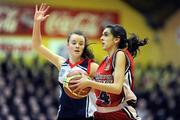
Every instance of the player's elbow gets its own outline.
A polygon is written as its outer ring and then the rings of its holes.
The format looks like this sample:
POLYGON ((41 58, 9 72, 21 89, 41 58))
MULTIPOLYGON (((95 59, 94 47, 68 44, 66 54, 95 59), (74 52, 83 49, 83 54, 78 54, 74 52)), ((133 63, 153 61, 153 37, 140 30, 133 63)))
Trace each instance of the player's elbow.
POLYGON ((115 87, 114 91, 113 89, 113 94, 117 94, 117 95, 121 94, 122 90, 122 87, 116 86, 118 87, 115 87))
POLYGON ((115 93, 113 94, 117 94, 117 95, 121 94, 122 90, 117 90, 113 92, 115 93))

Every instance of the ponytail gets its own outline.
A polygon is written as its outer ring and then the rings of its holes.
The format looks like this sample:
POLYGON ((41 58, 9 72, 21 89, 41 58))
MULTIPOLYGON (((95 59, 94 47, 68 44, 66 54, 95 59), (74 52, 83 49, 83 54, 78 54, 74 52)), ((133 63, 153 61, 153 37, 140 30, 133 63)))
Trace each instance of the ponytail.
POLYGON ((121 25, 115 24, 109 24, 111 25, 107 25, 106 28, 110 28, 110 30, 113 36, 121 39, 120 40, 120 41, 118 45, 118 49, 123 49, 127 48, 129 52, 130 52, 133 57, 136 57, 137 53, 137 51, 141 51, 139 49, 140 46, 142 46, 146 45, 148 40, 146 39, 140 40, 134 33, 132 34, 131 35, 129 39, 127 39, 127 36, 126 31, 121 25))
POLYGON ((127 46, 128 50, 134 58, 135 56, 136 58, 137 52, 138 51, 140 51, 139 47, 142 46, 146 45, 148 40, 147 38, 146 38, 142 40, 140 40, 133 32, 128 40, 127 38, 127 42, 126 40, 127 44, 127 46))

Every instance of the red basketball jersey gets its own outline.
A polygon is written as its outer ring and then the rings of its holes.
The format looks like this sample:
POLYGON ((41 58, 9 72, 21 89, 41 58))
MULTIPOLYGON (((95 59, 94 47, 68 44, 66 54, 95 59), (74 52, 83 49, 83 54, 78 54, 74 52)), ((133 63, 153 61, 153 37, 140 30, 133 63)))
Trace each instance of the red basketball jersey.
MULTIPOLYGON (((114 82, 113 71, 114 73, 115 59, 116 54, 119 50, 115 52, 110 58, 106 57, 99 66, 98 71, 97 69, 96 76, 94 78, 96 82, 107 83, 112 83, 114 82)), ((98 90, 95 90, 95 91, 97 98, 96 104, 99 106, 106 107, 110 107, 119 105, 124 97, 124 95, 123 90, 119 95, 106 92, 98 90)), ((125 79, 127 76, 126 74, 130 74, 129 73, 132 75, 128 78, 127 78, 126 82, 129 82, 129 84, 132 90, 134 89, 134 75, 132 74, 131 73, 133 73, 131 67, 132 67, 131 63, 133 63, 133 59, 128 51, 124 51, 124 52, 126 56, 126 62, 125 79)))

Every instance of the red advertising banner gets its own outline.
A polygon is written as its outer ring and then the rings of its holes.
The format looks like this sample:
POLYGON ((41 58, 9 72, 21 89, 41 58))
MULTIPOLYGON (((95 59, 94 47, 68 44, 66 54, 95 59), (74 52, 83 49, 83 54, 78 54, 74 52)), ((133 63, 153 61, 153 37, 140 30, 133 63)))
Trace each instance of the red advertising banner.
MULTIPOLYGON (((80 9, 57 8, 50 8, 49 12, 48 12, 50 15, 46 21, 42 23, 42 34, 45 35, 55 37, 63 37, 67 35, 67 33, 68 33, 74 30, 80 30, 84 31, 87 35, 88 37, 93 38, 99 38, 100 35, 104 26, 110 23, 119 23, 119 16, 117 12, 103 11, 88 10, 80 9)), ((34 11, 35 7, 33 6, 25 6, 5 5, 0 5, 0 34, 7 35, 32 35, 33 19, 34 11)))

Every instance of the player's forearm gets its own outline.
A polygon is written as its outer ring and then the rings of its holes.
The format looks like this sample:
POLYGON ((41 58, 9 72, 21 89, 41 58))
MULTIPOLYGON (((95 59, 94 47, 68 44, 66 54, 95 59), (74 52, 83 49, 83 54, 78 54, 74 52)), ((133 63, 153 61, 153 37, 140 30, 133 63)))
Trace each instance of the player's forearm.
POLYGON ((32 38, 32 47, 36 49, 39 49, 37 48, 41 46, 41 38, 42 40, 41 35, 41 30, 40 25, 42 24, 38 21, 34 21, 33 29, 32 38))
POLYGON ((95 89, 101 90, 102 91, 111 93, 116 94, 120 94, 122 90, 122 85, 113 83, 103 83, 92 81, 89 82, 89 87, 91 87, 95 89))

